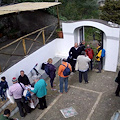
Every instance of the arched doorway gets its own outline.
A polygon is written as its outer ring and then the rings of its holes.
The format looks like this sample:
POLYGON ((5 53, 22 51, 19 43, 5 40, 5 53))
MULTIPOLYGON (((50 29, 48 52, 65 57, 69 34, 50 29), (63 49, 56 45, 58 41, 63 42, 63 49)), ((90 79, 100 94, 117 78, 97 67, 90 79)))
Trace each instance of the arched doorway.
MULTIPOLYGON (((96 50, 97 46, 97 43, 101 43, 101 46, 104 50, 105 48, 106 40, 106 36, 104 32, 99 29, 96 28, 91 26, 81 26, 83 27, 79 27, 74 30, 74 41, 78 43, 79 44, 84 40, 87 46, 88 43, 93 50, 94 51, 94 55, 96 55, 97 49, 96 50)), ((105 62, 105 58, 102 58, 101 62, 102 60, 102 68, 104 68, 105 62)), ((94 59, 94 66, 96 69, 96 63, 94 59)), ((94 57, 95 59, 95 56, 94 57)))
POLYGON ((84 26, 88 26, 96 28, 102 31, 103 31, 103 47, 106 51, 106 53, 104 65, 103 69, 107 71, 111 71, 115 72, 117 68, 118 61, 119 45, 119 28, 118 26, 114 26, 109 24, 108 23, 107 21, 92 19, 94 20, 84 20, 75 22, 67 23, 62 23, 63 32, 64 36, 64 39, 69 46, 68 50, 73 46, 74 42, 78 40, 78 38, 77 38, 79 33, 78 29, 80 29, 84 26))

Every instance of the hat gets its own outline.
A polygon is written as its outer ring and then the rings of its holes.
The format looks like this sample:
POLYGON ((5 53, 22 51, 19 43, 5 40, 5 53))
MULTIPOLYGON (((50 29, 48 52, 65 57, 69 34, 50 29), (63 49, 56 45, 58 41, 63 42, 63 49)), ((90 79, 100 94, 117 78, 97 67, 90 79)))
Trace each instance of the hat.
POLYGON ((16 82, 17 80, 16 76, 15 78, 14 76, 12 79, 12 82, 16 82))
POLYGON ((62 61, 67 62, 67 59, 63 58, 62 61))

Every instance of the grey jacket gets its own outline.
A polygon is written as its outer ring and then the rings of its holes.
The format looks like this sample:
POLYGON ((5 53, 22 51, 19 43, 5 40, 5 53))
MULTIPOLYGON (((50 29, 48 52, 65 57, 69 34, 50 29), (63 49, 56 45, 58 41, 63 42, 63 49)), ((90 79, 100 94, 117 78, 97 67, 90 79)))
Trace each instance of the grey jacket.
POLYGON ((76 70, 78 70, 84 72, 88 70, 89 66, 89 64, 88 63, 92 60, 87 56, 83 55, 79 55, 77 58, 75 69, 76 70))

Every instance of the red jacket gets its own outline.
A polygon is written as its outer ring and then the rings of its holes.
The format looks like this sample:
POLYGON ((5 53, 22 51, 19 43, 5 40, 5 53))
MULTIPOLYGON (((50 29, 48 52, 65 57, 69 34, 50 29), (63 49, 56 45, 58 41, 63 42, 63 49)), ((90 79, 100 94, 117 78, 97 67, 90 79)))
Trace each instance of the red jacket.
POLYGON ((85 51, 87 56, 91 59, 93 59, 94 54, 93 49, 89 48, 88 47, 85 51))

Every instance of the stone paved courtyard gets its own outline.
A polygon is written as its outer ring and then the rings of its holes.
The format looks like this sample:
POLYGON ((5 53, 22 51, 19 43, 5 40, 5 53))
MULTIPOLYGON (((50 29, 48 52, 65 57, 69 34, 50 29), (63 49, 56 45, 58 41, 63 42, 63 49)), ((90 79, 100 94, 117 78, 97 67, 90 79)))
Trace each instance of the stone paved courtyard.
MULTIPOLYGON (((69 85, 70 85, 68 93, 65 93, 61 94, 56 91, 51 91, 50 88, 49 79, 47 80, 48 88, 48 93, 47 98, 48 108, 42 111, 42 110, 37 109, 38 105, 35 110, 34 110, 23 119, 20 118, 19 113, 15 114, 14 117, 16 117, 20 119, 21 120, 63 120, 67 119, 72 120, 110 120, 111 117, 116 110, 120 109, 120 98, 115 96, 115 94, 114 93, 117 86, 117 85, 114 81, 118 71, 116 73, 112 72, 108 72, 102 71, 102 73, 96 73, 96 71, 89 71, 88 78, 89 76, 89 83, 87 84, 84 83, 84 81, 81 83, 78 82, 78 77, 79 79, 78 72, 77 72, 69 77, 69 85), (71 106, 77 111, 78 115, 74 116, 75 117, 66 118, 61 114, 60 109, 71 107, 71 106)), ((55 81, 57 85, 56 87, 58 91, 59 89, 59 84, 58 75, 55 80, 55 81)))

